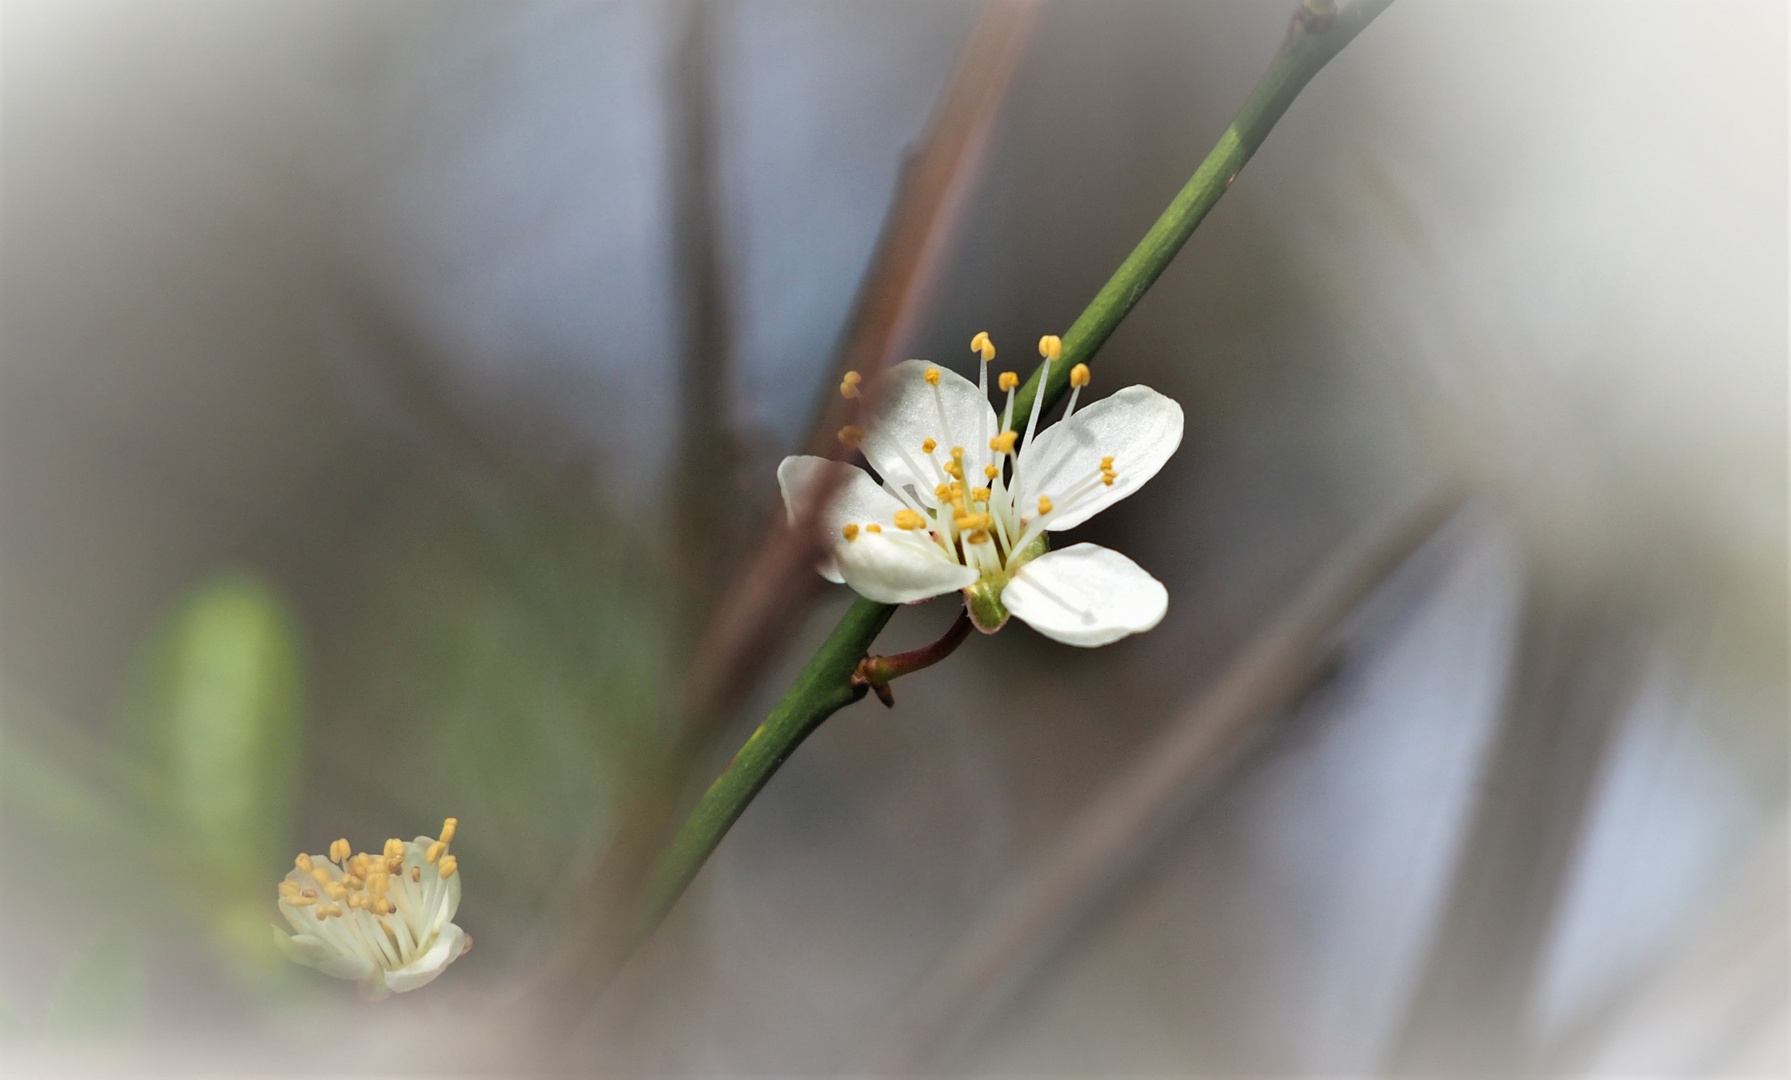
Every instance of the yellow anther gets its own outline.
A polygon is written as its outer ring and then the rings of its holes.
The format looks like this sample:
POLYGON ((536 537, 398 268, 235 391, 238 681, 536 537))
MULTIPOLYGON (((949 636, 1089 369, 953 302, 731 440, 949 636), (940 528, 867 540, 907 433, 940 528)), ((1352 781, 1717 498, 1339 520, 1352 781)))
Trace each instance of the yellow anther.
POLYGON ((412 866, 410 873, 411 880, 414 882, 420 882, 421 872, 421 868, 417 866, 412 866))
POLYGON ((1101 459, 1100 467, 1102 471, 1110 471, 1114 468, 1115 456, 1106 456, 1101 459))
POLYGON ((1048 496, 1040 496, 1038 500, 1038 512, 1041 516, 1051 514, 1054 504, 1048 496))
POLYGON ((1090 370, 1085 363, 1077 363, 1070 371, 1070 383, 1072 387, 1079 388, 1089 385, 1091 378, 1090 370))
POLYGON ((1000 374, 997 381, 998 388, 1003 391, 1010 391, 1016 389, 1020 382, 1019 377, 1016 372, 1008 371, 1000 374))
POLYGON ((897 511, 894 517, 894 524, 897 528, 905 530, 915 530, 923 527, 926 523, 923 515, 911 509, 903 509, 897 511))
POLYGON ((970 496, 973 501, 984 502, 988 502, 991 497, 992 493, 991 489, 986 487, 971 488, 970 496))
POLYGON ((990 534, 985 530, 978 530, 969 534, 965 538, 967 543, 978 545, 990 542, 990 534))
POLYGON ((955 446, 951 448, 950 455, 954 461, 961 461, 965 453, 965 448, 961 446, 955 446))
POLYGON ((457 830, 458 822, 457 818, 449 817, 444 819, 439 839, 444 845, 451 844, 457 830))
POLYGON ((944 464, 942 468, 945 473, 957 480, 963 479, 963 470, 961 464, 955 460, 944 464))
POLYGON ((385 866, 387 873, 395 874, 401 870, 403 863, 403 856, 401 853, 388 856, 385 860, 385 866))
POLYGON ((990 449, 1001 454, 1007 454, 1012 453, 1018 437, 1018 432, 1010 430, 1002 433, 991 439, 989 443, 990 449))
POLYGON ((289 906, 296 907, 304 907, 317 903, 316 896, 308 897, 298 894, 294 894, 290 896, 283 896, 281 900, 289 906))
POLYGON ((939 369, 935 367, 929 367, 924 374, 924 379, 928 384, 937 387, 940 381, 941 374, 939 369))
POLYGON ((921 445, 922 452, 929 455, 933 453, 937 446, 937 441, 931 438, 926 438, 921 445))
POLYGON ((987 332, 979 332, 972 340, 970 345, 971 351, 979 354, 982 361, 986 363, 993 360, 996 355, 996 350, 987 332))
POLYGON ((383 850, 383 854, 389 859, 395 855, 402 857, 404 850, 404 845, 402 841, 397 838, 389 838, 385 843, 383 850))
POLYGON ((321 867, 314 867, 310 875, 321 885, 327 885, 331 883, 333 879, 327 870, 321 867))
POLYGON ((1001 469, 995 465, 989 465, 984 468, 985 478, 991 481, 995 480, 1000 475, 1001 469))
POLYGON ((283 895, 291 894, 296 895, 299 891, 299 887, 296 882, 288 880, 282 880, 278 886, 278 891, 283 895))
POLYGON ((354 893, 347 897, 347 904, 350 909, 356 909, 362 907, 369 898, 363 893, 354 893))
POLYGON ((937 500, 941 502, 947 501, 950 497, 951 493, 950 485, 946 483, 942 483, 935 486, 934 492, 937 500))
POLYGON ((1115 481, 1116 477, 1115 473, 1108 472, 1101 475, 1102 483, 1106 486, 1111 487, 1115 481))
POLYGON ((457 870, 457 858, 452 855, 447 855, 441 861, 438 869, 440 878, 444 880, 454 875, 457 870))
POLYGON ((325 892, 334 900, 342 900, 348 895, 348 890, 341 882, 332 882, 325 886, 325 892))
POLYGON ((865 531, 868 533, 880 534, 882 531, 881 525, 877 523, 870 523, 865 526, 865 531))
POLYGON ((348 857, 352 849, 348 841, 344 838, 340 838, 331 844, 329 857, 331 861, 339 863, 344 859, 348 857))
MULTIPOLYGON (((425 862, 434 865, 444 852, 447 846, 438 841, 432 843, 427 847, 425 855, 425 862)), ((848 526, 849 529, 853 527, 848 526)))
POLYGON ((864 436, 864 430, 856 425, 846 425, 839 430, 838 438, 842 445, 849 450, 858 450, 864 436))
POLYGON ((1061 356, 1062 345, 1060 337, 1053 335, 1044 335, 1039 342, 1039 351, 1041 356, 1052 362, 1059 360, 1061 356))
POLYGON ((295 859, 295 867, 301 871, 310 872, 313 868, 313 864, 310 856, 305 853, 299 853, 295 859))
POLYGON ((961 531, 988 529, 992 521, 991 515, 985 514, 962 514, 954 517, 954 526, 961 531))
MULTIPOLYGON (((842 528, 842 536, 849 542, 855 541, 859 534, 860 528, 856 523, 849 523, 842 528)), ((432 863, 436 860, 432 858, 427 861, 432 863)))
POLYGON ((840 392, 843 397, 849 399, 857 398, 859 394, 859 385, 862 381, 862 376, 856 371, 848 371, 844 376, 840 385, 840 392))

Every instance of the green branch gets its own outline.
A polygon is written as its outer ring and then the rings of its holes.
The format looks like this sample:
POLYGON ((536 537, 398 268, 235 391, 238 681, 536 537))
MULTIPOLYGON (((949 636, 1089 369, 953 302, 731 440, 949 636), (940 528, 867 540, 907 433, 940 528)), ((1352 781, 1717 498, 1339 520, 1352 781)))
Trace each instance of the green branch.
MULTIPOLYGON (((1189 181, 1064 336, 1061 361, 1052 365, 1045 390, 1047 410, 1062 397, 1074 363, 1088 362, 1170 262, 1308 81, 1392 0, 1362 0, 1338 11, 1326 0, 1304 0, 1279 51, 1240 112, 1189 181)), ((653 931, 739 816, 796 747, 832 713, 865 695, 865 685, 853 685, 853 673, 895 608, 858 598, 773 710, 704 795, 654 869, 638 910, 635 941, 653 931)), ((1017 397, 1014 416, 1028 416, 1042 373, 1036 370, 1017 397)))

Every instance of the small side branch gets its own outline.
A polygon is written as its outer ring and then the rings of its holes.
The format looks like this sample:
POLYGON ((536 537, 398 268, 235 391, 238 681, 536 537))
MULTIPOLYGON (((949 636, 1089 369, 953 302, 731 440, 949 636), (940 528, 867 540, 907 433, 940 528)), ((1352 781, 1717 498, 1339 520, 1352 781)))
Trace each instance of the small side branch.
POLYGON ((920 648, 889 656, 867 655, 856 667, 852 679, 853 687, 868 687, 886 707, 894 708, 894 698, 888 684, 892 680, 936 664, 954 652, 968 636, 973 626, 968 609, 963 609, 958 618, 940 639, 920 648))

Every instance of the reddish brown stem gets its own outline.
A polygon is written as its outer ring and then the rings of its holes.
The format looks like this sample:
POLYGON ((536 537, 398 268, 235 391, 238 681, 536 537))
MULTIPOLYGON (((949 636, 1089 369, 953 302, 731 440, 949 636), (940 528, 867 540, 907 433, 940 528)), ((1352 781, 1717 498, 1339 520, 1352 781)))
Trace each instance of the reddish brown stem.
POLYGON ((854 686, 869 687, 886 707, 894 707, 894 699, 888 685, 889 681, 936 664, 954 652, 968 636, 973 626, 966 608, 942 637, 930 644, 917 649, 889 656, 868 655, 857 666, 851 681, 854 686))

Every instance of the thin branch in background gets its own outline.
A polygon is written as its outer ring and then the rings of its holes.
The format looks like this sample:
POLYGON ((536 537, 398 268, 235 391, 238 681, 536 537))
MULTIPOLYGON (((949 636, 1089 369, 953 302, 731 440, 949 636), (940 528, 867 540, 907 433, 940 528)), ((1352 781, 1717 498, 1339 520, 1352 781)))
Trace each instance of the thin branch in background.
MULTIPOLYGON (((842 457, 836 433, 857 416, 835 389, 847 371, 879 371, 900 359, 934 298, 950 246, 978 177, 982 174, 992 128, 1036 16, 1039 0, 987 0, 965 39, 922 143, 906 156, 890 210, 830 372, 822 382, 803 453, 842 457)), ((812 525, 790 527, 780 512, 710 621, 689 671, 683 712, 687 725, 702 731, 719 721, 746 691, 789 632, 820 580, 811 570, 818 548, 812 525)))
POLYGON ((1519 1075, 1534 1069, 1526 1016, 1530 993, 1545 957, 1549 928, 1568 880, 1573 846, 1590 806, 1599 771, 1638 688, 1649 648, 1660 628, 1656 598, 1639 595, 1584 569, 1533 566, 1525 586, 1524 611, 1500 726, 1445 904, 1391 1054, 1389 1071, 1397 1075, 1519 1075))
POLYGON ((1233 766, 1274 729, 1276 721, 1322 669, 1333 651, 1335 629, 1364 599, 1460 509, 1465 500, 1457 484, 1434 489, 1413 506, 1368 529, 1331 555, 1280 613, 1261 630, 1211 688, 1199 696, 1131 766, 1119 772, 1063 830, 1063 838, 1032 867, 1010 880, 928 974, 919 980, 873 1045, 872 1073, 896 1075, 922 1071, 991 1016, 1054 951, 1074 926, 1229 774, 1233 766))
POLYGON ((674 61, 669 67, 666 128, 672 186, 671 221, 676 322, 683 330, 679 344, 680 424, 677 465, 677 534, 680 597, 687 625, 701 616, 726 581, 732 533, 737 528, 735 471, 739 458, 730 402, 732 334, 718 220, 722 196, 719 163, 715 43, 722 6, 709 0, 688 3, 674 61))

